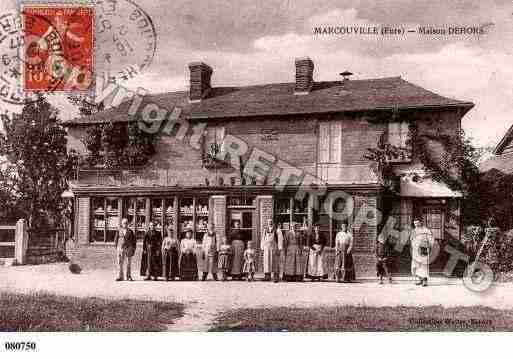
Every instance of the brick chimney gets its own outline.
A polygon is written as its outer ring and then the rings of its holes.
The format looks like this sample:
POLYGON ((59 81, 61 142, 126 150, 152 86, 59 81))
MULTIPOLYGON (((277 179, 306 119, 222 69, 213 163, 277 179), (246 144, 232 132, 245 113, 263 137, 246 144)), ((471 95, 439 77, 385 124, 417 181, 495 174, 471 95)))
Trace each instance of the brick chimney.
POLYGON ((211 88, 211 77, 213 70, 210 66, 202 62, 193 62, 189 64, 190 76, 190 85, 189 98, 191 102, 198 102, 202 99, 206 97, 211 88))
POLYGON ((314 83, 313 78, 314 62, 308 57, 301 58, 296 58, 295 61, 296 76, 295 77, 295 88, 294 92, 296 95, 307 94, 311 91, 314 83))

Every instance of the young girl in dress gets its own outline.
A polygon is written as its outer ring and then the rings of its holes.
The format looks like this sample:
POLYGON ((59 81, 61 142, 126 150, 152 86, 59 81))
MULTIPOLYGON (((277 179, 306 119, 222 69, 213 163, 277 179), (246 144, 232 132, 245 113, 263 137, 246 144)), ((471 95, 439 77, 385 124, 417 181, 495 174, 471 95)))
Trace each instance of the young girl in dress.
POLYGON ((247 275, 247 281, 252 281, 254 280, 254 276, 256 269, 256 253, 254 249, 253 248, 252 242, 248 242, 247 247, 247 248, 244 252, 244 266, 243 270, 247 275))
POLYGON ((227 239, 228 238, 224 237, 222 239, 222 243, 219 250, 218 268, 221 272, 222 276, 222 281, 226 281, 229 272, 231 268, 231 258, 232 250, 231 246, 227 243, 227 239))

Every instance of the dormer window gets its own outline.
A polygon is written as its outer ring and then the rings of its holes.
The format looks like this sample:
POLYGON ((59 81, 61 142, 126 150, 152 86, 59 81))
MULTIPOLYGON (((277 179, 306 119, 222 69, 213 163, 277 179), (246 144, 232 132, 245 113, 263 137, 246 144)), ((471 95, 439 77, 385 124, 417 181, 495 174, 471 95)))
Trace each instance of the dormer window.
POLYGON ((411 161, 412 148, 411 141, 411 135, 409 126, 409 122, 403 121, 392 121, 388 123, 388 143, 391 145, 401 149, 401 153, 394 158, 390 159, 391 162, 407 162, 411 161))

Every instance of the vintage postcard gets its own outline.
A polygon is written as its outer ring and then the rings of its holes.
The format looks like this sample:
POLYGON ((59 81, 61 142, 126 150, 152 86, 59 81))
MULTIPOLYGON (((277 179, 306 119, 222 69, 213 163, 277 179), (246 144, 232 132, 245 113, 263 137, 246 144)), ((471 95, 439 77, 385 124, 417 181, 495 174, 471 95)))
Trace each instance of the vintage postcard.
POLYGON ((359 332, 496 332, 513 330, 513 51, 513 3, 501 0, 469 1, 409 0, 365 1, 299 0, 217 1, 113 0, 1 0, 0 21, 0 334, 0 353, 40 352, 45 343, 31 332, 123 332, 168 332, 164 340, 177 341, 181 332, 285 332, 359 332))

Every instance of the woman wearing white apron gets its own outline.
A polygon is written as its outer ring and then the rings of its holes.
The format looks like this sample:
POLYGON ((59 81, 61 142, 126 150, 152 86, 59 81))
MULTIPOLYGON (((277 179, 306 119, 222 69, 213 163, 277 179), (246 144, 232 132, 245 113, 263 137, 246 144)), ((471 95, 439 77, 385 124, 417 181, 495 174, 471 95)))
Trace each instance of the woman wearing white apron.
POLYGON ((416 219, 414 222, 414 228, 411 233, 410 239, 412 255, 411 270, 412 275, 417 278, 416 285, 428 286, 429 271, 430 251, 434 244, 434 239, 432 233, 423 223, 421 219, 416 219))
POLYGON ((261 247, 262 252, 263 250, 263 263, 264 281, 271 281, 271 273, 273 276, 275 283, 279 281, 279 266, 280 256, 278 246, 278 242, 277 233, 274 227, 273 220, 269 218, 266 229, 265 227, 262 234, 261 247))

